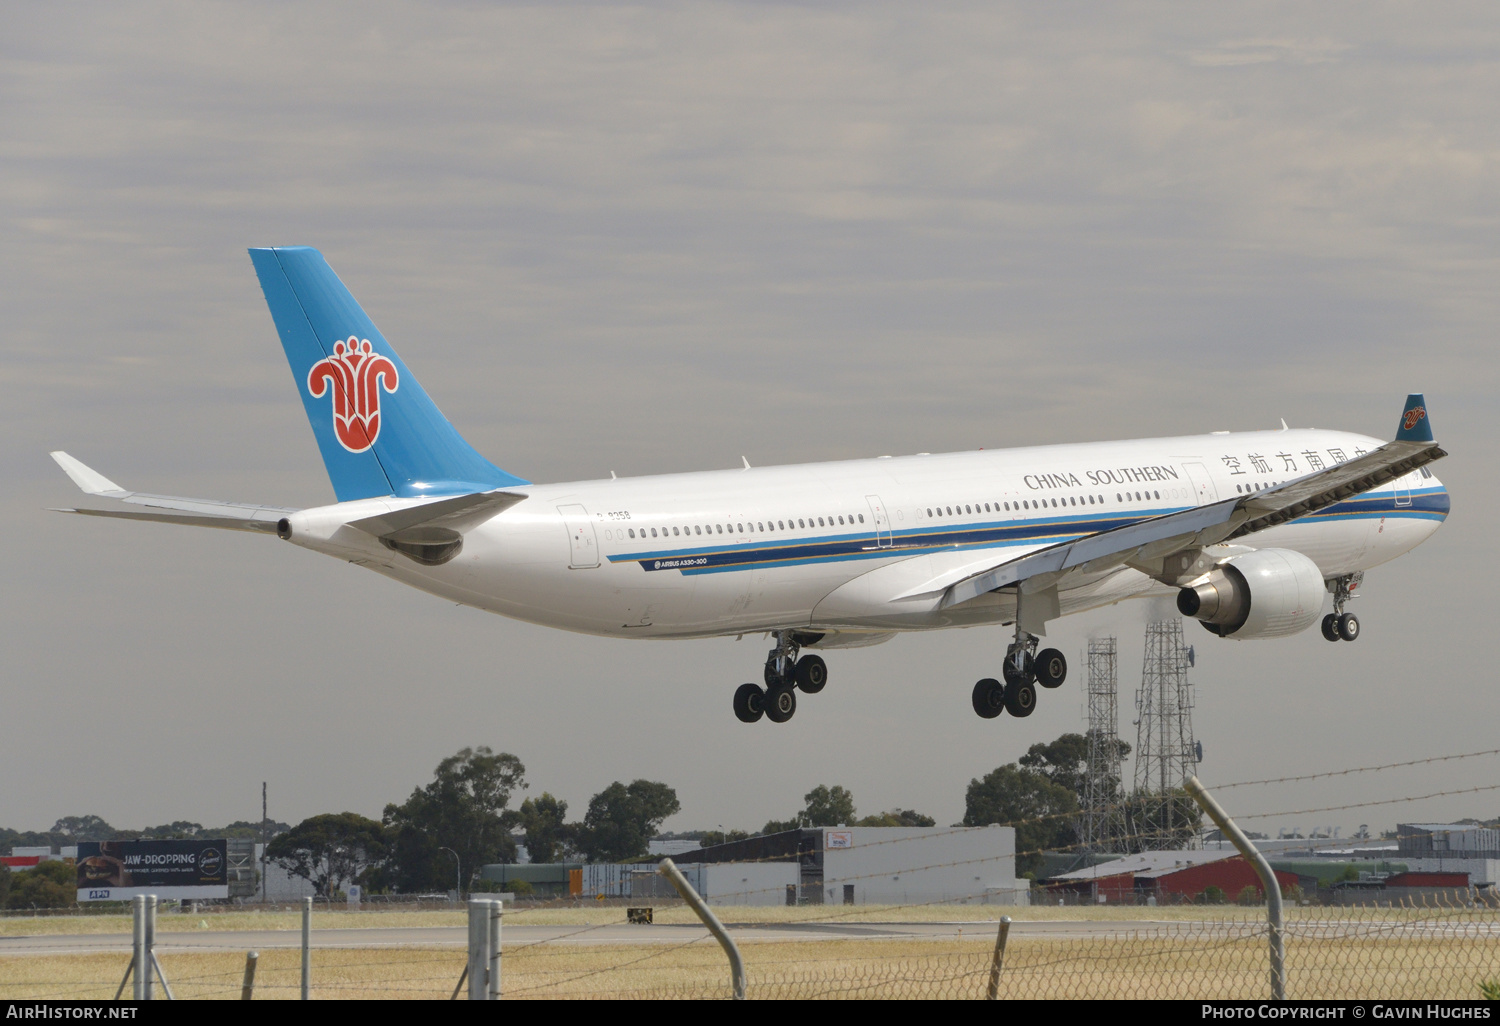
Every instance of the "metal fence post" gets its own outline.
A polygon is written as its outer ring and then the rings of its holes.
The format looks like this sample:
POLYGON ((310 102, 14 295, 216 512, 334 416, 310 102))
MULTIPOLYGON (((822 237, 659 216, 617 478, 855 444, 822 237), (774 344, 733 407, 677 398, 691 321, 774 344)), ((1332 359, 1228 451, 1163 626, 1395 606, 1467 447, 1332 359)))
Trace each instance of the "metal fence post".
POLYGON ((746 996, 746 978, 743 962, 737 947, 716 916, 702 900, 670 858, 665 858, 659 864, 658 871, 669 879, 682 897, 719 942, 726 954, 730 964, 734 1000, 744 1000, 746 996))
POLYGON ((468 948, 467 975, 469 1000, 486 1000, 486 971, 489 960, 488 946, 489 934, 489 900, 472 898, 468 901, 468 948))
POLYGON ((254 983, 258 961, 258 952, 254 951, 247 952, 242 988, 241 1000, 247 1001, 252 1000, 254 983))
POLYGON ((150 970, 146 945, 146 930, 145 895, 136 895, 131 898, 133 915, 132 958, 132 992, 133 1000, 138 1002, 148 999, 148 981, 150 970))
POLYGON ((999 984, 1010 925, 1012 921, 1010 916, 1001 916, 995 947, 993 955, 987 997, 988 1001, 998 999, 999 984))
POLYGON ((142 981, 142 1000, 148 1001, 154 1000, 154 942, 157 899, 156 895, 146 895, 143 899, 143 962, 138 966, 137 979, 142 981))
POLYGON ((489 971, 487 985, 487 999, 492 1000, 499 1000, 501 996, 501 931, 503 911, 503 900, 496 899, 491 902, 488 920, 488 951, 489 971))
POLYGON ((1270 973, 1271 995, 1274 1000, 1286 1000, 1285 959, 1283 924, 1283 905, 1280 887, 1274 872, 1265 858, 1202 785, 1195 776, 1189 776, 1184 786, 1224 834, 1229 837, 1239 851, 1256 869, 1265 887, 1267 898, 1270 956, 1270 973))
POLYGON ((301 987, 300 1000, 310 1000, 310 930, 313 898, 307 897, 303 898, 301 941, 301 987))

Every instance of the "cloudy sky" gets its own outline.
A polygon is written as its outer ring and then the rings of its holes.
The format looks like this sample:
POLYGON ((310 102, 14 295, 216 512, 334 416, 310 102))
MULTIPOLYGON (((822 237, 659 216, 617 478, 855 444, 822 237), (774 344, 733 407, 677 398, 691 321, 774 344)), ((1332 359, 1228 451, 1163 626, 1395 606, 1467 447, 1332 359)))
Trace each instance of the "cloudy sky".
MULTIPOLYGON (((320 248, 461 432, 504 469, 540 481, 984 447, 1294 425, 1391 434, 1405 393, 1427 392, 1455 514, 1425 547, 1368 575, 1358 644, 1330 646, 1314 631, 1284 642, 1227 643, 1188 624, 1198 652, 1196 725, 1210 785, 1497 748, 1492 591, 1500 262, 1500 16, 1492 5, 674 4, 95 4, 12 7, 0 38, 0 415, 4 488, 0 825, 38 830, 64 814, 96 813, 117 824, 255 819, 263 779, 277 819, 348 809, 376 817, 460 746, 486 744, 521 756, 532 783, 582 807, 607 782, 645 776, 675 785, 684 806, 671 828, 751 827, 792 813, 815 783, 847 785, 864 813, 902 805, 956 822, 967 781, 1084 722, 1080 670, 1028 720, 979 721, 968 708, 972 681, 994 673, 1007 638, 1000 628, 930 634, 830 656, 831 685, 785 726, 738 724, 729 710, 733 686, 759 677, 763 641, 629 642, 574 636, 463 609, 266 537, 72 518, 45 511, 79 498, 45 453, 63 448, 130 488, 300 507, 333 498, 244 248, 305 243, 320 248)), ((1258 830, 1497 814, 1500 793, 1297 814, 1306 810, 1496 784, 1500 760, 1489 757, 1223 795, 1258 830)), ((1122 635, 1122 708, 1138 686, 1143 609, 1120 608, 1057 624, 1051 636, 1078 664, 1090 631, 1122 635)))

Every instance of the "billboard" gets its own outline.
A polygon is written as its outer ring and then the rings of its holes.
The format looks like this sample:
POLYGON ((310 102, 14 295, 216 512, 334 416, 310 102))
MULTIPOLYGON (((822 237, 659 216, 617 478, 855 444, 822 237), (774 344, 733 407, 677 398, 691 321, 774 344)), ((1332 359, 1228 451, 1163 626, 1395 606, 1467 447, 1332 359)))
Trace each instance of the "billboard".
POLYGON ((80 842, 76 859, 77 901, 120 901, 147 894, 174 899, 201 899, 226 898, 228 894, 227 842, 223 839, 139 840, 80 842))

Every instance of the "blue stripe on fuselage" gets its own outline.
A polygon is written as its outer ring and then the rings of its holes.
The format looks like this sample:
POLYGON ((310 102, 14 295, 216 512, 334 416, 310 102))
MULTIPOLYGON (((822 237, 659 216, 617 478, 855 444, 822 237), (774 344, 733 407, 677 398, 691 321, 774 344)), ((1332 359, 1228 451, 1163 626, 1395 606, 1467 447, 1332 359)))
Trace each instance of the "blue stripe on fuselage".
MULTIPOLYGON (((1143 521, 1192 507, 1168 507, 1108 515, 1088 514, 923 528, 892 532, 892 545, 876 546, 872 533, 843 533, 822 538, 775 541, 758 537, 754 543, 738 543, 734 547, 702 546, 631 552, 607 556, 611 563, 636 562, 646 571, 673 570, 690 575, 825 562, 890 558, 957 549, 983 549, 1059 543, 1143 521)), ((1339 502, 1300 520, 1323 521, 1374 518, 1410 518, 1442 521, 1449 514, 1450 500, 1445 488, 1411 490, 1409 505, 1397 505, 1395 492, 1369 495, 1339 502)))

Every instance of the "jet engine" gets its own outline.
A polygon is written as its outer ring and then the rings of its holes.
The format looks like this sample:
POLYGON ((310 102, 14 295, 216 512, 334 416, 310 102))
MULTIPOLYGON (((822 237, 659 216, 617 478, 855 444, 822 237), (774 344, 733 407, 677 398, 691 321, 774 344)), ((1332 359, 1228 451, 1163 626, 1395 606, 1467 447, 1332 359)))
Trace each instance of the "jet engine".
POLYGON ((1220 564, 1196 583, 1180 589, 1176 606, 1183 615, 1201 620, 1207 629, 1219 635, 1243 640, 1287 636, 1304 631, 1320 618, 1325 587, 1322 572, 1310 558, 1294 550, 1264 549, 1233 557, 1220 564))

